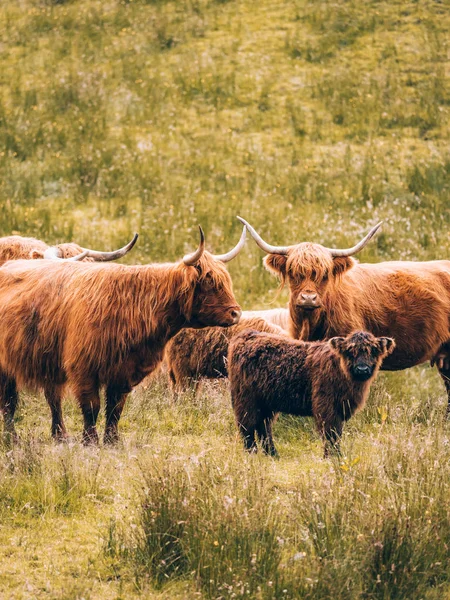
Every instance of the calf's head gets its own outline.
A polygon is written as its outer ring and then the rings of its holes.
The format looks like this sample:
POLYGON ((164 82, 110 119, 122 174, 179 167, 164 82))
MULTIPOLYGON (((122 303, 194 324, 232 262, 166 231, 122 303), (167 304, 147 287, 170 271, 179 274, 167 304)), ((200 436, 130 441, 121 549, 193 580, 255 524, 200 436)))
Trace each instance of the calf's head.
POLYGON ((363 249, 380 227, 380 222, 354 247, 346 249, 333 249, 307 242, 289 246, 273 246, 264 241, 254 229, 243 218, 237 218, 244 223, 259 247, 267 253, 264 262, 267 269, 277 275, 284 284, 287 280, 290 290, 290 298, 289 307, 292 320, 299 325, 305 319, 318 319, 320 315, 325 309, 325 303, 327 294, 332 292, 334 286, 344 272, 351 268, 355 263, 352 256, 363 249))
POLYGON ((339 356, 342 369, 351 379, 362 382, 370 379, 375 376, 381 365, 384 358, 390 354, 395 349, 395 343, 392 338, 384 337, 377 338, 368 332, 361 331, 357 331, 345 337, 335 337, 330 339, 329 343, 334 352, 339 356))
POLYGON ((224 264, 233 259, 240 251, 245 243, 246 233, 246 228, 244 227, 241 237, 237 245, 228 253, 221 255, 213 255, 205 250, 205 240, 203 232, 200 227, 200 245, 195 252, 184 257, 179 267, 183 272, 183 281, 182 285, 185 289, 184 298, 181 309, 189 327, 198 328, 210 326, 219 326, 226 327, 238 324, 242 311, 234 296, 231 278, 224 264))

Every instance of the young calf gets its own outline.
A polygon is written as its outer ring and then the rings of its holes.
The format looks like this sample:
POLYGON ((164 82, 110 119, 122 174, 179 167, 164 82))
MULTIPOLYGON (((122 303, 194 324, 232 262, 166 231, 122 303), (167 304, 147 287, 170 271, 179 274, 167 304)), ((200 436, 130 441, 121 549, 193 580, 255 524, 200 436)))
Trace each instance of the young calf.
POLYGON ((370 386, 379 369, 384 358, 394 350, 395 344, 393 339, 385 337, 376 338, 368 332, 358 331, 345 337, 335 337, 325 342, 303 342, 272 334, 260 333, 247 329, 232 339, 230 343, 228 358, 232 403, 238 427, 248 451, 256 451, 255 432, 259 438, 264 452, 273 456, 277 454, 272 437, 272 424, 276 413, 280 412, 303 416, 314 416, 319 432, 325 443, 325 457, 333 447, 338 452, 343 423, 364 405, 370 386))

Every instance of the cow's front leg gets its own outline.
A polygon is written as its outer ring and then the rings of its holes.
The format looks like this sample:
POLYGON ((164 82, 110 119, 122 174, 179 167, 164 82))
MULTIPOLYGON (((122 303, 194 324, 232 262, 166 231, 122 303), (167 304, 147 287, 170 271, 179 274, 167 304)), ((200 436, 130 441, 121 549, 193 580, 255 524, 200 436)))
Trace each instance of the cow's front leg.
POLYGON ((336 416, 334 418, 324 419, 316 418, 316 423, 320 434, 324 442, 324 458, 328 457, 332 454, 340 456, 340 443, 343 427, 343 420, 336 416))
POLYGON ((104 444, 116 444, 119 438, 118 425, 128 393, 127 391, 124 392, 123 388, 112 385, 107 387, 106 394, 106 426, 104 436, 104 444))
POLYGON ((45 396, 51 410, 52 420, 52 425, 51 429, 52 437, 57 441, 63 441, 67 439, 67 433, 63 419, 61 403, 62 391, 62 386, 55 386, 47 385, 44 390, 45 396))
POLYGON ((98 434, 96 428, 96 424, 100 408, 100 401, 98 384, 89 381, 73 385, 74 392, 82 412, 84 421, 83 442, 86 445, 98 444, 98 434))

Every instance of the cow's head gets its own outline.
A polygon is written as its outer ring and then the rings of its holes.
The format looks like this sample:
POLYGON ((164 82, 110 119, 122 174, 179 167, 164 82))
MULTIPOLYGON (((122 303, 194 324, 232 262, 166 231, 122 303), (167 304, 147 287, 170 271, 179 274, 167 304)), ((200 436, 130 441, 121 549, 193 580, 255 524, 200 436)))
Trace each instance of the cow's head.
POLYGON ((304 320, 311 320, 318 322, 323 311, 327 294, 333 287, 343 273, 352 267, 356 263, 351 256, 362 250, 378 230, 382 223, 377 224, 358 244, 351 248, 345 249, 333 249, 307 242, 289 246, 274 246, 265 242, 254 229, 243 219, 238 217, 246 226, 259 247, 269 255, 263 260, 266 268, 277 275, 283 284, 287 281, 290 289, 290 315, 294 323, 300 328, 304 320))
POLYGON ((197 250, 191 254, 186 255, 178 266, 178 270, 182 277, 181 287, 186 289, 183 295, 184 299, 180 306, 189 327, 198 328, 209 326, 220 326, 227 327, 238 323, 242 312, 233 294, 231 278, 224 264, 235 258, 245 244, 246 232, 245 226, 237 246, 227 253, 222 255, 214 255, 205 250, 205 237, 200 227, 200 244, 197 250))
POLYGON ((342 368, 345 374, 353 380, 362 382, 367 381, 375 376, 381 365, 384 358, 393 352, 395 347, 395 343, 393 339, 388 337, 381 337, 377 338, 368 332, 362 331, 357 331, 345 337, 335 337, 330 339, 329 343, 334 352, 339 356, 342 368))
POLYGON ((65 243, 49 247, 44 251, 37 248, 30 251, 30 258, 35 259, 44 259, 59 260, 76 261, 83 260, 87 262, 104 262, 116 260, 122 257, 130 251, 134 246, 138 238, 137 232, 128 244, 117 250, 109 252, 98 251, 84 248, 75 243, 65 243))

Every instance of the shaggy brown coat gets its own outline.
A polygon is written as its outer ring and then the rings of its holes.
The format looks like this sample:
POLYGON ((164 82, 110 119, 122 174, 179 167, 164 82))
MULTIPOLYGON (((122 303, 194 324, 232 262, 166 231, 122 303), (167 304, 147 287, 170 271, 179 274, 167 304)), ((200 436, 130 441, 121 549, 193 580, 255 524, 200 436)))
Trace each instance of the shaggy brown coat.
POLYGON ((346 335, 356 329, 368 330, 376 336, 392 336, 396 341, 396 349, 383 363, 382 370, 401 370, 427 361, 436 362, 447 389, 450 402, 450 261, 410 262, 386 262, 375 264, 360 264, 350 257, 333 258, 327 249, 317 244, 302 243, 291 248, 287 255, 269 254, 264 261, 267 268, 289 284, 290 290, 290 332, 293 338, 308 340, 328 339, 336 335, 346 335), (308 310, 303 309, 302 296, 306 295, 315 295, 316 308, 308 310))
POLYGON ((70 385, 84 414, 84 442, 97 442, 96 422, 100 406, 99 388, 106 387, 106 419, 105 442, 115 441, 118 437, 117 426, 128 392, 156 367, 162 358, 165 345, 182 327, 229 326, 239 320, 240 310, 232 291, 231 279, 223 264, 205 251, 196 266, 187 266, 183 263, 136 266, 109 264, 60 263, 49 260, 37 261, 11 261, 0 268, 0 406, 4 414, 6 430, 14 434, 13 418, 17 402, 17 386, 44 389, 52 412, 52 434, 63 438, 66 434, 61 411, 61 398, 65 385, 70 385))
POLYGON ((255 434, 260 438, 264 452, 276 456, 272 433, 272 423, 277 412, 303 416, 313 416, 319 432, 325 441, 325 456, 331 448, 337 449, 344 422, 364 406, 370 386, 378 371, 384 358, 393 351, 395 344, 391 338, 376 338, 368 332, 356 332, 345 338, 337 337, 325 342, 306 342, 288 339, 282 336, 246 330, 233 338, 230 344, 228 357, 232 404, 238 426, 247 450, 256 451, 255 434))
POLYGON ((281 334, 287 334, 282 328, 268 322, 264 319, 256 317, 248 318, 245 310, 238 324, 228 328, 209 327, 199 331, 188 329, 183 329, 166 345, 165 357, 172 386, 175 391, 182 392, 191 386, 195 391, 201 379, 215 379, 227 377, 227 356, 229 343, 232 338, 245 329, 249 328, 259 331, 281 334))
MULTIPOLYGON (((14 235, 0 238, 0 266, 9 260, 30 259, 42 259, 44 256, 44 252, 50 248, 46 243, 34 238, 24 237, 17 235, 14 235)), ((82 253, 83 249, 78 244, 72 243, 65 243, 54 246, 60 250, 60 258, 70 258, 82 253)), ((89 262, 94 262, 94 258, 86 257, 82 261, 89 262)))

